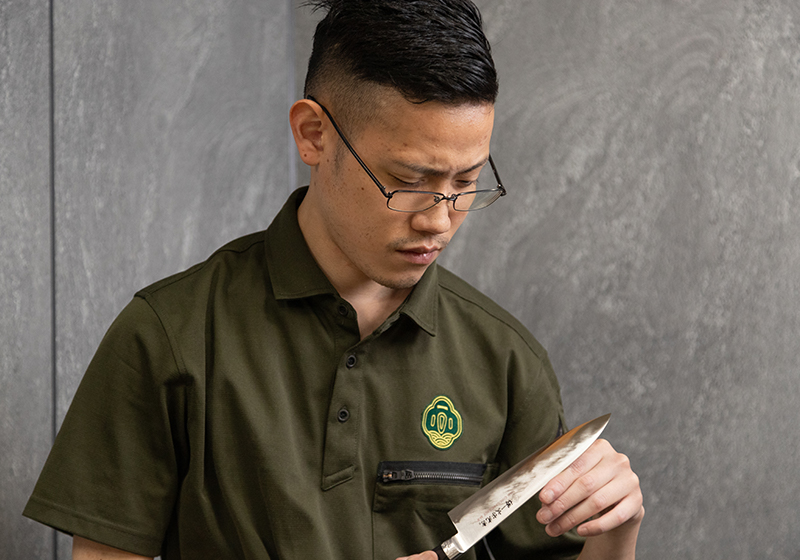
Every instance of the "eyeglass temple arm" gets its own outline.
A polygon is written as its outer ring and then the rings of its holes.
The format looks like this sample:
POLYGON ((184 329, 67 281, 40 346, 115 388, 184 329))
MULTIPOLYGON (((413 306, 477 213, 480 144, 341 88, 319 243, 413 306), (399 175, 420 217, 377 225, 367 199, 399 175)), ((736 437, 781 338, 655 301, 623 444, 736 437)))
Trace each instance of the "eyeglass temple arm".
POLYGON ((385 188, 366 165, 349 142, 326 107, 320 103, 312 96, 308 95, 306 98, 314 102, 322 109, 329 119, 334 128, 348 149, 360 165, 373 181, 379 188, 384 196, 388 199, 392 198, 391 194, 387 192, 385 188))
POLYGON ((488 158, 489 163, 491 167, 495 177, 498 183, 497 187, 499 188, 501 192, 500 196, 505 196, 507 192, 500 178, 495 165, 492 158, 491 153, 488 158))
MULTIPOLYGON (((309 95, 305 97, 317 104, 324 112, 328 117, 334 128, 348 149, 360 165, 373 181, 379 188, 384 196, 388 199, 392 198, 391 193, 388 193, 385 188, 363 161, 349 142, 326 107, 323 105, 312 96, 309 95)), ((501 196, 505 196, 507 192, 500 178, 495 165, 490 154, 488 160, 498 183, 497 187, 501 190, 501 196)))

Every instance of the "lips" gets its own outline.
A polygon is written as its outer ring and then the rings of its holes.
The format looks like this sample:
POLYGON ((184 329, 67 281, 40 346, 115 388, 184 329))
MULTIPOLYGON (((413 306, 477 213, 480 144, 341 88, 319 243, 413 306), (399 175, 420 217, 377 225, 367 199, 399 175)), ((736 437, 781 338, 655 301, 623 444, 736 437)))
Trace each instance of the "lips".
POLYGON ((420 265, 428 265, 433 262, 441 251, 441 247, 431 246, 421 246, 398 250, 399 253, 409 262, 420 265))

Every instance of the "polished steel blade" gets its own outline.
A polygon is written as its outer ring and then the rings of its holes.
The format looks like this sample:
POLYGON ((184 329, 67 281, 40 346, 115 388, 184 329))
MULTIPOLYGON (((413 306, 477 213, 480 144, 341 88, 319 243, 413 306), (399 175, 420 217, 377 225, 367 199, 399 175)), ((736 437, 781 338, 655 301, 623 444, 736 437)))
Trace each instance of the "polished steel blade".
POLYGON ((465 552, 538 492, 552 479, 563 471, 584 453, 598 437, 609 421, 610 413, 581 425, 566 433, 548 446, 534 453, 517 464, 453 509, 448 514, 458 531, 456 535, 441 545, 448 558, 452 559, 465 552))

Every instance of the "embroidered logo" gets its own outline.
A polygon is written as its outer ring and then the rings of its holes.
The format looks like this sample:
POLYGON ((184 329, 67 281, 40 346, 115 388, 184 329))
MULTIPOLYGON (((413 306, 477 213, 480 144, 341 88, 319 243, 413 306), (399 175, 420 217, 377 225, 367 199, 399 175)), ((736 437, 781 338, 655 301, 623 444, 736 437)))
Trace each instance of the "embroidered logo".
POLYGON ((444 450, 452 446, 456 439, 459 438, 462 432, 462 418, 450 399, 444 396, 438 396, 432 402, 424 411, 422 417, 422 430, 434 447, 444 450))

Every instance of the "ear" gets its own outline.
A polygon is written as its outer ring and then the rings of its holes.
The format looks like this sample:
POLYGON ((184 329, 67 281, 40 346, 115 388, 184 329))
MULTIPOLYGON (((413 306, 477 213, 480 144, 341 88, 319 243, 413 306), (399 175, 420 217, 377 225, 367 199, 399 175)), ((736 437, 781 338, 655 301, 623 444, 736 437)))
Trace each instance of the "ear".
POLYGON ((289 117, 291 129, 301 160, 309 166, 318 166, 323 150, 323 129, 325 125, 323 114, 320 106, 311 100, 304 99, 294 102, 290 110, 289 117))

